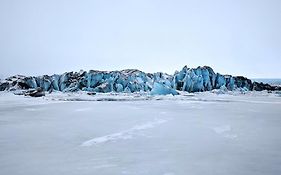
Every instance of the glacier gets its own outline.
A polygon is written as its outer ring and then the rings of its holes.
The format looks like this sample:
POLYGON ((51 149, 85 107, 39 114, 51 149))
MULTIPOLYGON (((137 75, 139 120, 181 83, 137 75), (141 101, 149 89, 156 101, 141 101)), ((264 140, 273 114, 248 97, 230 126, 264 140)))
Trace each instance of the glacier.
POLYGON ((211 67, 206 66, 194 68, 189 68, 185 66, 179 71, 177 71, 172 75, 160 72, 154 73, 148 73, 135 69, 127 69, 119 71, 99 71, 95 70, 74 72, 66 72, 60 75, 59 74, 38 76, 29 76, 17 75, 9 77, 1 81, 0 86, 0 91, 5 91, 26 90, 39 88, 44 91, 48 91, 50 92, 55 91, 68 92, 85 91, 103 93, 115 92, 119 93, 123 93, 146 92, 152 95, 166 95, 168 94, 177 95, 178 91, 193 92, 197 92, 210 91, 216 89, 226 89, 231 91, 237 89, 245 89, 251 91, 259 91, 266 90, 270 91, 281 90, 281 87, 251 81, 251 80, 245 77, 241 76, 223 75, 219 73, 215 73, 211 67))

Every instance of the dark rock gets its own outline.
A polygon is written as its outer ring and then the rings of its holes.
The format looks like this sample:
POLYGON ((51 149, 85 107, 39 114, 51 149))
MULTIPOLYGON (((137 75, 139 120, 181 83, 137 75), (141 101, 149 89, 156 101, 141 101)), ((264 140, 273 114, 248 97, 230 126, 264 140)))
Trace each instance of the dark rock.
POLYGON ((96 95, 96 92, 87 92, 88 95, 96 95))
POLYGON ((241 76, 237 76, 233 78, 235 79, 235 84, 238 88, 242 88, 246 87, 248 90, 252 90, 253 89, 253 85, 251 80, 246 78, 246 77, 241 76))
POLYGON ((4 83, 0 83, 0 91, 8 90, 10 86, 8 82, 2 82, 4 83))
POLYGON ((258 91, 266 90, 269 91, 276 91, 281 90, 281 87, 277 86, 273 86, 266 83, 265 84, 261 82, 260 83, 256 82, 254 82, 253 85, 253 90, 258 91))
POLYGON ((104 83, 98 86, 94 89, 94 91, 103 93, 107 93, 112 91, 112 89, 111 85, 107 82, 104 83))
POLYGON ((45 96, 45 91, 44 93, 43 88, 39 87, 40 88, 37 88, 34 90, 27 91, 23 94, 26 96, 36 97, 40 97, 45 96))
POLYGON ((27 89, 32 88, 25 82, 27 81, 22 80, 17 82, 18 86, 22 89, 27 89))

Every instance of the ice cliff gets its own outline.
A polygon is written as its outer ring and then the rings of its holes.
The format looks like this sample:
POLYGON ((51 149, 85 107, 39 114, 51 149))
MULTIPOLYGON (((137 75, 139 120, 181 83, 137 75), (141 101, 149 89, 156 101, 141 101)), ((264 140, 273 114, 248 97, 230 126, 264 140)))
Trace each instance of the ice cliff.
POLYGON ((268 90, 272 91, 277 90, 281 90, 281 87, 261 83, 253 82, 251 80, 241 76, 222 75, 214 72, 212 68, 207 66, 194 68, 189 68, 186 66, 181 70, 176 72, 172 75, 160 72, 154 73, 147 73, 134 69, 128 69, 120 71, 99 71, 95 70, 75 72, 67 72, 60 75, 56 74, 49 76, 50 75, 36 76, 28 76, 18 75, 6 78, 7 79, 1 81, 0 86, 0 91, 6 90, 11 91, 20 89, 23 90, 41 88, 45 91, 51 91, 74 92, 78 90, 104 93, 113 92, 123 92, 127 93, 140 92, 147 92, 153 95, 158 94, 170 94, 177 95, 179 91, 195 92, 208 91, 215 89, 225 89, 232 90, 240 88, 259 91, 264 90, 268 90))

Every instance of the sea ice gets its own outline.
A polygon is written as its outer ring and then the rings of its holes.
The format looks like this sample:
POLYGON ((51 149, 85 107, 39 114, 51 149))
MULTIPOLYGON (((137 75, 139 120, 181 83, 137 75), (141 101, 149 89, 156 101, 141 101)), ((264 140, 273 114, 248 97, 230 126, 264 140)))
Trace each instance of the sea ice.
POLYGON ((228 91, 218 94, 214 92, 191 93, 183 92, 176 96, 169 95, 165 96, 152 96, 147 93, 98 93, 94 95, 89 95, 85 92, 65 93, 55 91, 43 97, 34 98, 26 96, 19 96, 9 92, 0 92, 0 174, 25 175, 59 175, 63 174, 74 175, 88 175, 92 174, 105 175, 125 174, 136 175, 145 175, 149 174, 158 175, 171 174, 178 175, 195 174, 213 175, 235 175, 239 174, 256 175, 274 175, 281 174, 281 153, 280 149, 281 141, 281 117, 281 98, 278 93, 228 91))

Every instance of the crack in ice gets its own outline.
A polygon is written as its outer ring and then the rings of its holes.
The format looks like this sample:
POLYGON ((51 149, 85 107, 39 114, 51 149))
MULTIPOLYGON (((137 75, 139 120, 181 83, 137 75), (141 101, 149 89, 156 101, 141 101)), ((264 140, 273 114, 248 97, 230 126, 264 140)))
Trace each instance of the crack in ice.
POLYGON ((163 124, 164 123, 168 121, 169 120, 161 119, 154 119, 156 120, 152 121, 139 125, 137 125, 127 130, 103 136, 94 138, 89 140, 82 143, 81 146, 90 146, 106 142, 118 140, 122 140, 131 139, 134 134, 136 134, 137 131, 153 128, 157 125, 163 124))

